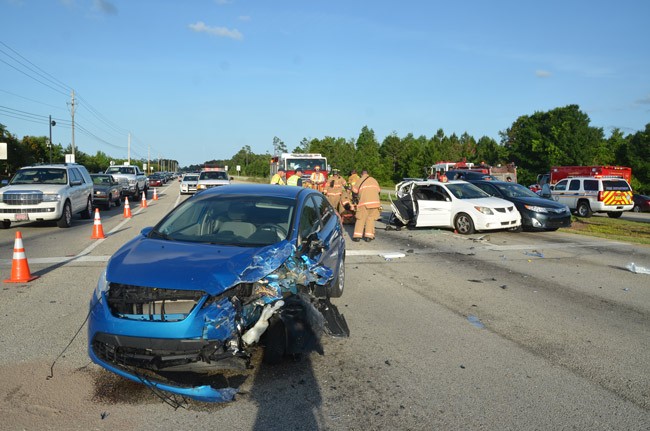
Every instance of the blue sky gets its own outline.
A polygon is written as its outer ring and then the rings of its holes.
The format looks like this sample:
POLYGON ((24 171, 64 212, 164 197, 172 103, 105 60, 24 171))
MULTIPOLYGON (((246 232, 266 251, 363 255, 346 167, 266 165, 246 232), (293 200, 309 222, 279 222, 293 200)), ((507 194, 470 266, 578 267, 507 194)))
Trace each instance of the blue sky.
POLYGON ((614 126, 632 134, 650 124, 650 1, 573 0, 534 2, 518 0, 469 1, 235 0, 0 0, 0 121, 13 135, 48 135, 48 114, 59 122, 53 129, 53 142, 67 145, 71 142, 70 93, 76 91, 75 146, 90 155, 100 151, 115 157, 126 157, 130 131, 132 157, 177 159, 181 166, 230 157, 247 145, 256 153, 273 152, 273 136, 281 138, 291 150, 304 138, 342 137, 356 140, 363 126, 373 129, 379 142, 392 133, 432 136, 441 127, 447 135, 468 133, 477 139, 485 135, 499 141, 499 132, 509 128, 518 117, 575 103, 590 116, 592 126, 602 127, 607 137, 614 126))

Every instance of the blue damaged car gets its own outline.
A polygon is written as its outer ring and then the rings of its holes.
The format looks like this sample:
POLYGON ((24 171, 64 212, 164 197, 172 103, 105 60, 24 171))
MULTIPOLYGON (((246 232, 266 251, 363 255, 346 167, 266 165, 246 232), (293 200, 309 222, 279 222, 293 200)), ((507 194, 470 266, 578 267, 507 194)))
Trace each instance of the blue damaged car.
POLYGON ((349 337, 349 330, 344 318, 329 299, 342 296, 345 279, 345 243, 340 218, 324 196, 315 190, 290 186, 237 184, 213 188, 194 195, 175 208, 156 225, 143 229, 139 235, 124 245, 111 257, 91 299, 88 326, 88 353, 93 362, 118 375, 160 390, 202 401, 231 401, 238 388, 214 385, 208 376, 233 366, 250 367, 253 349, 263 345, 263 360, 268 363, 277 363, 285 357, 316 352, 323 354, 321 335, 349 337))

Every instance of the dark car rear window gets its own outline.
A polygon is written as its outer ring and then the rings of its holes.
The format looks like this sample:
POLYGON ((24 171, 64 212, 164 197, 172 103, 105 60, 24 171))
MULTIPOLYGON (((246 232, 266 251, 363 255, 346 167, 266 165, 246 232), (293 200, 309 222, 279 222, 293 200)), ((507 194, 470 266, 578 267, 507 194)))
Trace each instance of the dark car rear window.
POLYGON ((626 181, 614 180, 603 180, 603 187, 604 191, 630 191, 631 189, 627 182, 626 181))

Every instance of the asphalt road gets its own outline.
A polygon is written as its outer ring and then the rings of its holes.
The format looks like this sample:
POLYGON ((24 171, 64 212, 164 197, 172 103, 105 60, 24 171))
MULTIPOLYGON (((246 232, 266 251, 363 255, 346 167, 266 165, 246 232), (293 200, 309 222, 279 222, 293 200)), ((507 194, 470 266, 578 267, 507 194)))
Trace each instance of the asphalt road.
POLYGON ((142 387, 116 377, 88 362, 84 324, 89 298, 108 257, 143 227, 153 224, 178 202, 178 183, 171 183, 146 210, 132 204, 134 216, 126 221, 119 207, 101 213, 106 240, 91 240, 92 221, 76 219, 70 229, 25 224, 0 232, 0 277, 9 275, 15 231, 20 228, 32 273, 41 278, 25 284, 2 284, 0 299, 0 429, 182 429, 215 428, 245 430, 291 429, 372 430, 396 429, 429 430, 544 430, 549 429, 648 430, 650 413, 650 275, 634 274, 625 268, 630 261, 650 269, 650 248, 562 233, 494 233, 463 236, 435 229, 380 231, 373 243, 349 243, 346 259, 346 292, 336 303, 352 329, 350 339, 324 339, 325 353, 270 368, 257 363, 255 369, 225 374, 241 390, 235 402, 223 405, 179 400, 181 408, 173 408, 142 387))

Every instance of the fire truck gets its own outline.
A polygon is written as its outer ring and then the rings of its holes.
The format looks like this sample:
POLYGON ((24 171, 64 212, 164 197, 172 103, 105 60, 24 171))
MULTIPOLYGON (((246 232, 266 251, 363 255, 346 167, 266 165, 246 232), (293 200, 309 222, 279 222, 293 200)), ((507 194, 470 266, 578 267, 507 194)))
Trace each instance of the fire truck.
POLYGON ((441 161, 431 166, 426 170, 430 178, 435 178, 438 171, 439 172, 457 171, 466 172, 475 172, 481 174, 490 175, 499 180, 517 182, 517 169, 513 162, 505 165, 490 166, 484 163, 476 164, 463 160, 459 162, 449 162, 441 161))
POLYGON ((294 174, 297 167, 302 169, 304 183, 310 180, 311 175, 314 171, 314 166, 320 166, 320 171, 324 176, 327 181, 328 171, 327 158, 318 153, 283 153, 278 156, 272 157, 270 163, 270 173, 271 177, 277 173, 279 168, 285 169, 287 178, 294 174))
POLYGON ((601 166, 553 166, 549 173, 541 174, 537 175, 537 183, 528 187, 535 192, 539 192, 544 184, 554 185, 559 181, 568 177, 585 177, 585 176, 601 178, 612 177, 625 179, 630 184, 632 171, 630 167, 616 166, 609 166, 603 165, 601 166))

